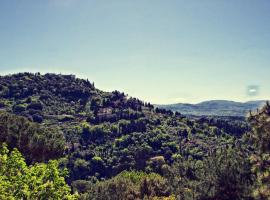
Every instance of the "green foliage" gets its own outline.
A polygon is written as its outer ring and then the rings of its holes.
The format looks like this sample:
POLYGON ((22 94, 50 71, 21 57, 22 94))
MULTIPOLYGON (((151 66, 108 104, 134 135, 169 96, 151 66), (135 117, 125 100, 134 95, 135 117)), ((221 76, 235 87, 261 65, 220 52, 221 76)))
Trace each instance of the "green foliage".
POLYGON ((98 90, 87 80, 79 79, 72 75, 68 75, 19 73, 14 75, 0 77, 0 108, 6 111, 0 114, 0 142, 6 142, 12 148, 17 147, 26 158, 27 162, 33 164, 38 161, 44 161, 65 156, 61 161, 61 167, 68 167, 70 174, 66 181, 82 194, 81 199, 196 199, 204 200, 246 199, 251 199, 251 185, 253 181, 253 173, 257 174, 256 188, 255 193, 260 190, 265 195, 268 190, 268 178, 269 130, 267 117, 264 121, 257 117, 252 121, 253 131, 253 147, 250 142, 243 143, 242 136, 249 137, 244 134, 250 130, 250 126, 243 118, 231 117, 187 117, 169 110, 157 108, 150 104, 128 96, 123 93, 116 91, 110 93, 98 90), (250 171, 249 156, 254 153, 252 159, 254 172, 250 171), (258 153, 253 150, 261 149, 258 153), (144 172, 157 174, 149 175, 144 172), (7 113, 15 113, 15 116, 7 113), (259 119, 260 123, 256 124, 259 119))
POLYGON ((97 156, 96 156, 92 158, 92 161, 95 163, 101 163, 102 162, 102 158, 97 156))
POLYGON ((13 111, 16 113, 18 113, 22 112, 26 110, 27 104, 18 104, 13 107, 13 111))
POLYGON ((111 133, 110 126, 106 124, 104 124, 100 125, 90 126, 84 125, 82 134, 82 138, 87 142, 88 141, 95 141, 99 143, 102 143, 105 137, 111 133))
POLYGON ((250 158, 251 161, 253 165, 252 171, 256 174, 256 183, 254 191, 254 196, 256 199, 265 200, 270 198, 270 145, 269 147, 270 141, 270 107, 268 102, 265 107, 255 115, 250 115, 249 120, 252 126, 252 131, 250 134, 250 138, 255 148, 255 152, 250 158))
POLYGON ((172 189, 179 198, 188 199, 203 199, 207 200, 216 199, 222 200, 239 199, 250 199, 252 192, 253 176, 251 170, 251 166, 248 160, 248 154, 242 150, 230 147, 223 147, 219 149, 213 149, 205 159, 201 161, 195 160, 190 157, 187 161, 181 158, 175 162, 172 168, 165 171, 165 175, 171 184, 172 189))
MULTIPOLYGON (((167 186, 164 178, 159 175, 155 174, 148 174, 141 172, 133 172, 135 171, 129 172, 125 171, 109 180, 105 181, 94 184, 85 183, 83 187, 80 184, 80 188, 88 188, 87 192, 83 193, 80 199, 93 199, 93 200, 97 199, 104 200, 133 199, 152 199, 156 197, 168 197, 170 192, 167 186)), ((78 191, 78 184, 76 184, 74 189, 78 191)))
POLYGON ((64 178, 67 174, 67 170, 60 171, 58 168, 58 161, 49 161, 48 164, 36 164, 31 166, 27 166, 23 157, 20 152, 16 149, 14 149, 10 152, 4 143, 0 148, 0 199, 8 199, 12 200, 19 199, 42 199, 46 200, 49 199, 53 200, 58 199, 75 200, 78 196, 73 194, 72 196, 70 187, 66 184, 64 178))
POLYGON ((63 155, 64 150, 65 146, 65 140, 63 134, 59 130, 50 128, 45 128, 35 123, 29 122, 26 118, 18 116, 13 115, 5 112, 0 112, 0 141, 1 143, 5 142, 12 148, 16 147, 25 155, 28 162, 43 161, 50 159, 57 158, 63 155))

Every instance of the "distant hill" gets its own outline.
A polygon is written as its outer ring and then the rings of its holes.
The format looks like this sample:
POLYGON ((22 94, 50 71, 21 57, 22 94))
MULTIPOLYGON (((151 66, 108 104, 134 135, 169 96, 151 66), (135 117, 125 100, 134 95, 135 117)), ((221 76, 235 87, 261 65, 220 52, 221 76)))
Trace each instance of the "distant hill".
POLYGON ((244 103, 240 102, 229 101, 223 100, 213 100, 211 101, 206 101, 196 104, 189 104, 181 103, 166 105, 156 105, 156 107, 168 109, 173 111, 177 111, 184 115, 207 116, 246 116, 251 109, 253 111, 265 104, 266 100, 250 101, 244 103))

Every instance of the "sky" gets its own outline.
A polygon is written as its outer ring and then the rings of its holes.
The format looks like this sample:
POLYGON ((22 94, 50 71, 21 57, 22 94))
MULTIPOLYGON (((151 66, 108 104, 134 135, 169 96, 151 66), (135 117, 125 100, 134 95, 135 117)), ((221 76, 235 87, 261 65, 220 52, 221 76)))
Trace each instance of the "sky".
POLYGON ((182 102, 189 103, 196 103, 207 100, 214 100, 221 99, 239 101, 246 101, 258 99, 270 99, 270 0, 264 0, 157 0, 53 0, 0 0, 0 75, 26 71, 46 73, 50 72, 66 74, 74 74, 82 78, 87 78, 94 83, 97 88, 107 91, 120 90, 131 96, 156 104, 166 104, 182 102))

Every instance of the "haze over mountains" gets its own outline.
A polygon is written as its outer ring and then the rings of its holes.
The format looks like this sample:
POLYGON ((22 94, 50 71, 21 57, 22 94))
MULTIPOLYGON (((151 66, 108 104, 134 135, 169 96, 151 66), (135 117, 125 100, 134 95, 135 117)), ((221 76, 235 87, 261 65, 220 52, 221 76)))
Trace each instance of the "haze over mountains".
POLYGON ((250 110, 254 111, 261 107, 265 104, 266 100, 251 101, 245 102, 239 102, 223 100, 209 100, 211 101, 206 101, 196 104, 179 103, 175 104, 161 105, 155 105, 158 107, 180 112, 182 114, 186 115, 205 116, 203 115, 210 116, 246 116, 250 110))

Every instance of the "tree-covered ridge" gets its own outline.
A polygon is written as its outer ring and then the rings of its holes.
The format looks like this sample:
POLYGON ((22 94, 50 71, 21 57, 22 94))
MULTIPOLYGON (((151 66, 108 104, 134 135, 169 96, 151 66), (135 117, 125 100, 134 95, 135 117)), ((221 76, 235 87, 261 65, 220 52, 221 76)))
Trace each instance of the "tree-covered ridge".
POLYGON ((13 75, 0 77, 0 100, 1 104, 0 123, 0 142, 5 142, 12 147, 17 147, 23 154, 29 163, 46 162, 50 159, 59 158, 60 167, 69 169, 68 184, 72 186, 73 190, 80 192, 82 199, 101 199, 105 197, 112 199, 161 199, 165 198, 172 199, 253 199, 254 185, 260 182, 264 186, 264 182, 257 179, 259 175, 252 171, 251 155, 261 155, 256 153, 256 145, 262 139, 254 140, 249 140, 247 136, 252 135, 257 122, 260 118, 253 115, 255 122, 251 121, 252 130, 247 122, 239 118, 202 117, 188 118, 177 112, 154 107, 150 104, 128 96, 118 91, 110 92, 104 92, 97 89, 87 80, 79 79, 72 75, 41 74, 22 73, 13 75), (134 177, 141 177, 140 181, 133 182, 134 177), (154 175, 149 177, 148 173, 154 175))
MULTIPOLYGON (((66 158, 63 162, 71 171, 70 181, 79 179, 104 178, 112 177, 122 171, 131 169, 149 171, 160 171, 153 168, 155 157, 159 156, 168 164, 172 164, 176 157, 180 155, 184 157, 192 156, 197 159, 202 159, 213 146, 223 146, 234 142, 236 133, 230 126, 220 125, 220 121, 211 121, 212 124, 204 120, 191 120, 186 118, 179 113, 175 113, 162 109, 155 109, 151 104, 143 102, 135 98, 129 98, 123 93, 116 91, 111 93, 98 90, 87 80, 79 79, 72 75, 41 74, 21 73, 13 75, 0 77, 0 81, 2 109, 9 112, 24 116, 29 120, 51 129, 49 138, 58 138, 57 133, 60 137, 62 131, 65 136, 65 152, 66 158)), ((63 140, 59 139, 60 144, 52 144, 44 140, 44 144, 52 145, 59 152, 64 148, 59 146, 63 140)), ((238 127, 238 124, 232 126, 238 127)))

